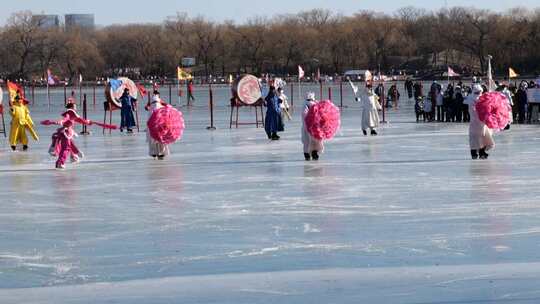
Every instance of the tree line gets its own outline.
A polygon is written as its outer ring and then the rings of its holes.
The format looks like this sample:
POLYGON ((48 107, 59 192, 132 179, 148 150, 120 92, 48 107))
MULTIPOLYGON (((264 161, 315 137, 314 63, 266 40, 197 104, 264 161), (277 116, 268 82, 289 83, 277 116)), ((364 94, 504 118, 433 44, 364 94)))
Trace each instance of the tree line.
POLYGON ((404 7, 391 14, 386 14, 360 10, 352 15, 340 15, 328 10, 316 9, 293 14, 255 17, 240 25, 232 21, 214 22, 202 16, 193 17, 185 13, 178 13, 159 24, 137 24, 113 25, 90 31, 81 30, 65 31, 61 28, 45 28, 29 11, 17 12, 11 16, 4 27, 0 28, 0 77, 9 78, 40 79, 49 67, 59 77, 72 79, 81 74, 87 79, 114 76, 122 74, 134 77, 165 76, 173 77, 176 68, 184 57, 196 57, 197 64, 193 69, 197 76, 238 74, 242 73, 292 75, 297 74, 297 66, 301 65, 307 73, 340 74, 349 69, 424 71, 451 66, 459 72, 480 72, 486 70, 487 56, 492 55, 495 70, 502 74, 511 66, 523 74, 533 74, 540 70, 540 9, 516 8, 503 13, 471 8, 457 7, 433 11, 412 7, 404 7))

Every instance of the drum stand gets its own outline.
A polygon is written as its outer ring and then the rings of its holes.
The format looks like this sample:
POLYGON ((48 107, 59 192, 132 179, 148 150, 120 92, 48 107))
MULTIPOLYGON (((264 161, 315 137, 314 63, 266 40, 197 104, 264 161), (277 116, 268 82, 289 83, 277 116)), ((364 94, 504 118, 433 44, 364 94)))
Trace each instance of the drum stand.
MULTIPOLYGON (((106 122, 107 117, 107 113, 109 113, 109 125, 112 125, 112 115, 113 111, 118 110, 119 108, 115 106, 115 105, 108 101, 105 101, 104 104, 104 116, 103 123, 106 124, 107 124, 107 120, 106 122)), ((105 127, 103 127, 103 134, 105 134, 105 127)), ((111 128, 110 130, 109 128, 109 134, 113 133, 112 132, 111 128)))
POLYGON ((263 128, 264 126, 263 100, 260 100, 253 104, 249 105, 242 103, 238 99, 233 97, 231 100, 230 124, 230 129, 234 123, 236 129, 240 125, 256 125, 256 128, 259 128, 259 123, 263 128), (239 109, 242 107, 247 107, 255 109, 255 123, 249 122, 239 122, 239 109), (233 120, 233 114, 236 109, 236 114, 233 120), (260 113, 260 118, 259 116, 260 113))

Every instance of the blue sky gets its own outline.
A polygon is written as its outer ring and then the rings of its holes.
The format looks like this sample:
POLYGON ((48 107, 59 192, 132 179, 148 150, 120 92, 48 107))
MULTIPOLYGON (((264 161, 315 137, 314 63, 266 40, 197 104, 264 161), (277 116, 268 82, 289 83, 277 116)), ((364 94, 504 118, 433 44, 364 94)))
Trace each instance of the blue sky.
POLYGON ((525 7, 540 7, 540 0, 523 0, 519 1, 511 0, 478 0, 474 1, 442 0, 419 0, 415 1, 395 0, 378 1, 350 0, 274 0, 270 1, 250 0, 194 0, 190 1, 138 0, 119 1, 111 0, 14 0, 10 1, 2 1, 0 13, 0 25, 5 24, 7 18, 14 12, 22 10, 30 10, 34 13, 45 13, 62 15, 68 13, 95 13, 96 24, 103 25, 138 22, 149 23, 162 22, 168 16, 175 15, 176 11, 188 12, 191 16, 202 15, 216 21, 233 20, 240 23, 254 16, 270 16, 282 13, 293 13, 314 8, 326 8, 342 14, 351 14, 362 9, 367 9, 391 13, 401 7, 412 5, 428 9, 437 9, 443 7, 446 1, 449 6, 472 6, 490 9, 496 11, 504 11, 517 5, 525 7))

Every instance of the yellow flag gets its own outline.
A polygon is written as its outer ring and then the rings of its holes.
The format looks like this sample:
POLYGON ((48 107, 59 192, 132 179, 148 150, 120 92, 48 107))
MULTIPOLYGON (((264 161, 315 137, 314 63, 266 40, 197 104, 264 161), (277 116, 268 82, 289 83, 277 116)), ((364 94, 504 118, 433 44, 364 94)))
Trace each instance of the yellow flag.
POLYGON ((232 84, 233 82, 233 76, 231 73, 229 76, 229 84, 232 84))
POLYGON ((514 69, 510 68, 509 69, 509 78, 516 78, 520 75, 516 73, 514 69))
POLYGON ((177 67, 177 76, 178 80, 188 80, 193 78, 192 75, 185 71, 179 67, 177 67))

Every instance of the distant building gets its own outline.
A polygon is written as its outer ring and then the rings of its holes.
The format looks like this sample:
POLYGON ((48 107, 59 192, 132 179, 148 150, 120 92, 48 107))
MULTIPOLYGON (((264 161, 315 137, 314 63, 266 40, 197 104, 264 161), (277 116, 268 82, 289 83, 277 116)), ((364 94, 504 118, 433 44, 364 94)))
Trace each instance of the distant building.
POLYGON ((39 25, 42 28, 46 29, 59 28, 60 24, 59 17, 58 15, 33 15, 32 18, 32 22, 39 25))
POLYGON ((94 16, 93 14, 66 14, 65 17, 65 27, 66 31, 71 31, 75 29, 88 30, 94 30, 95 27, 94 16))

